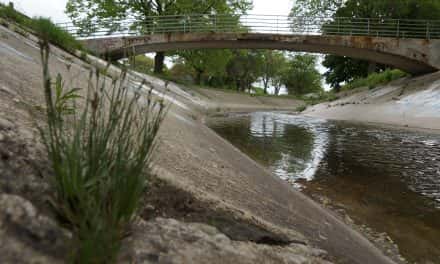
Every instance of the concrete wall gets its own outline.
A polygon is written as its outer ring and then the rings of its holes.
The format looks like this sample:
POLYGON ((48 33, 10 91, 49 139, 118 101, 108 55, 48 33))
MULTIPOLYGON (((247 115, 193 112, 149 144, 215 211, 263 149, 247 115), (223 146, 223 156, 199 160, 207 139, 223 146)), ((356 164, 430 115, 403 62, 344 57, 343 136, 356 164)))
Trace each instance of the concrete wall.
POLYGON ((99 54, 106 54, 115 59, 125 57, 129 54, 139 54, 149 52, 183 49, 216 48, 261 49, 272 49, 298 51, 331 54, 356 58, 393 66, 413 74, 421 74, 434 72, 440 70, 440 40, 389 38, 365 36, 347 36, 325 35, 308 36, 304 35, 292 35, 237 33, 172 33, 168 34, 158 34, 135 37, 116 37, 84 40, 85 46, 99 54))

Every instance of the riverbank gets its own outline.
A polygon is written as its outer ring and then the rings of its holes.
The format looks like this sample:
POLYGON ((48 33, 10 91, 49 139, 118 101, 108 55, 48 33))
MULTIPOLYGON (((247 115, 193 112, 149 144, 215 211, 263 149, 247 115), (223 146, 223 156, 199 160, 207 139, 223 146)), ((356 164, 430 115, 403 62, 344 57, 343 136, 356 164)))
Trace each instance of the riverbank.
MULTIPOLYGON (((257 262, 268 263, 327 263, 331 261, 339 263, 393 263, 359 233, 350 228, 333 214, 270 173, 216 134, 204 124, 204 117, 215 112, 257 110, 294 110, 298 102, 269 98, 265 99, 214 93, 208 90, 201 94, 189 92, 178 85, 136 73, 129 73, 129 83, 136 86, 145 78, 147 82, 145 88, 154 87, 157 95, 165 98, 170 108, 159 134, 160 138, 153 162, 153 170, 155 177, 145 198, 145 206, 133 227, 132 235, 124 243, 120 262, 177 263, 188 260, 194 263, 253 263, 257 262)), ((0 66, 0 191, 0 242, 0 253, 6 257, 6 263, 24 263, 36 261, 56 263, 65 261, 69 249, 66 243, 70 233, 57 224, 48 204, 50 191, 44 180, 51 172, 34 124, 42 121, 28 111, 37 111, 43 104, 41 69, 37 41, 32 35, 24 36, 0 26, 0 52, 2 59, 0 66)), ((59 72, 75 87, 86 87, 91 64, 104 68, 106 63, 89 55, 85 62, 52 46, 50 66, 53 76, 59 72)), ((112 65, 107 73, 112 77, 119 77, 119 69, 112 65)))
POLYGON ((326 119, 373 123, 412 128, 429 129, 437 130, 440 129, 440 72, 412 78, 408 77, 394 81, 384 86, 380 86, 373 89, 366 87, 355 89, 351 91, 343 92, 337 95, 340 99, 308 107, 302 114, 309 116, 326 119))

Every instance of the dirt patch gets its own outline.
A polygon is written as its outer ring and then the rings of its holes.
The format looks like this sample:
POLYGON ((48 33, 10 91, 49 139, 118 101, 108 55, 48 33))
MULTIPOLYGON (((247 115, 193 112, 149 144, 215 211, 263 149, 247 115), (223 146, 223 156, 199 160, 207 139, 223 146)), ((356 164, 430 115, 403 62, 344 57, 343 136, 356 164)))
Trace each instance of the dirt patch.
POLYGON ((305 245, 304 241, 292 241, 286 236, 270 232, 252 223, 246 222, 225 211, 211 209, 209 203, 195 199, 192 194, 182 189, 177 188, 166 182, 157 178, 153 178, 149 186, 148 192, 145 196, 145 206, 141 213, 142 218, 147 221, 158 217, 177 219, 184 222, 193 223, 205 223, 215 227, 223 233, 227 235, 231 240, 242 241, 250 241, 258 244, 279 245, 287 245, 292 243, 296 243, 305 245))

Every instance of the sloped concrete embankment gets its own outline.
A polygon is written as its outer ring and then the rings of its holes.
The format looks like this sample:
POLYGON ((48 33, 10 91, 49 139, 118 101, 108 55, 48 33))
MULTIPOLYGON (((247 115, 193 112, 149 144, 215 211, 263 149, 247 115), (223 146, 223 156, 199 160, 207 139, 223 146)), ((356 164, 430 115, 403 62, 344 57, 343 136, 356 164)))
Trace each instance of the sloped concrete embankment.
POLYGON ((389 84, 372 89, 365 87, 346 92, 340 93, 341 99, 331 102, 322 103, 307 109, 304 114, 310 116, 328 119, 378 123, 396 126, 430 129, 440 129, 440 72, 412 78, 405 78, 391 82, 389 84))

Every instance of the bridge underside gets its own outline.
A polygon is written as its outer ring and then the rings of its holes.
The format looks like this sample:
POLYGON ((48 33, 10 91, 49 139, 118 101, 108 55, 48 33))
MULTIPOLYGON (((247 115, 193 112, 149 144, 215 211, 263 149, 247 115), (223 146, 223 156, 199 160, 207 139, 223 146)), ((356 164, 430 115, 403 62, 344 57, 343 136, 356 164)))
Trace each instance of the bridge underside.
POLYGON ((135 55, 150 52, 197 49, 271 49, 330 54, 361 59, 391 66, 412 74, 417 75, 434 72, 440 70, 440 40, 409 39, 362 36, 348 36, 326 35, 312 36, 298 35, 259 34, 245 33, 170 33, 131 37, 115 37, 83 40, 84 44, 91 50, 101 55, 106 55, 113 59, 126 58, 128 54, 135 55))

